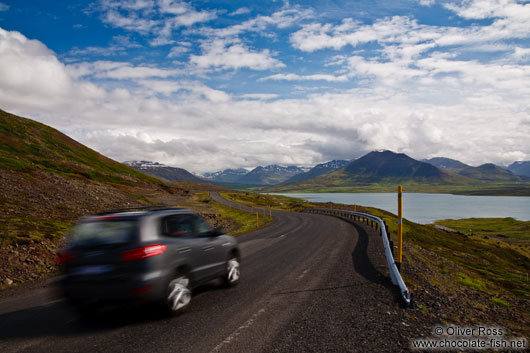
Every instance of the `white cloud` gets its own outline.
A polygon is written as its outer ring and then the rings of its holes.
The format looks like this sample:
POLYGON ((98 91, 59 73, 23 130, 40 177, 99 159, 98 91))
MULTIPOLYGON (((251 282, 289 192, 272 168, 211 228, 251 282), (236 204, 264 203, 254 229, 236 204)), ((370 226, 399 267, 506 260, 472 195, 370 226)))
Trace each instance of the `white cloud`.
POLYGON ((173 70, 142 66, 134 66, 131 64, 126 62, 104 61, 97 61, 95 62, 87 62, 72 64, 67 67, 70 74, 75 78, 91 77, 108 79, 125 80, 132 80, 137 79, 158 77, 159 78, 165 78, 178 75, 183 72, 179 70, 173 70))
POLYGON ((252 11, 250 9, 246 7, 243 7, 229 14, 229 16, 234 16, 248 14, 252 11))
POLYGON ((255 70, 265 70, 284 67, 283 63, 273 57, 268 48, 261 51, 253 51, 241 43, 233 43, 229 41, 217 40, 203 43, 203 55, 190 55, 190 63, 202 69, 207 69, 211 68, 228 70, 233 69, 249 68, 255 70))
POLYGON ((231 97, 229 94, 220 90, 213 89, 197 81, 173 81, 149 79, 147 80, 139 80, 138 82, 143 88, 145 92, 161 93, 167 96, 178 92, 182 93, 181 99, 185 98, 186 100, 193 99, 199 100, 201 99, 205 99, 211 102, 225 102, 230 101, 231 97))
POLYGON ((279 95, 277 94, 263 93, 251 93, 249 94, 244 94, 240 96, 240 98, 247 99, 265 100, 269 100, 279 98, 279 95))
POLYGON ((247 32, 258 32, 262 35, 272 35, 266 31, 269 27, 280 28, 282 29, 290 27, 304 19, 309 19, 314 17, 313 11, 309 9, 302 9, 298 7, 291 7, 287 6, 282 9, 274 13, 270 16, 259 15, 254 18, 250 19, 239 24, 223 28, 203 28, 198 31, 200 33, 207 36, 223 38, 224 37, 236 37, 247 32))
POLYGON ((294 47, 303 51, 310 52, 326 48, 330 48, 338 50, 348 45, 355 46, 366 43, 373 42, 416 42, 433 38, 434 33, 423 32, 421 36, 414 36, 414 32, 421 28, 426 29, 429 27, 418 25, 417 22, 406 17, 396 16, 388 19, 379 20, 371 25, 365 25, 360 22, 345 18, 341 24, 335 26, 328 24, 323 25, 318 23, 304 25, 302 29, 292 34, 290 40, 294 47))
POLYGON ((431 6, 435 4, 436 0, 419 0, 420 5, 425 6, 431 6))
POLYGON ((99 98, 103 94, 102 90, 90 83, 81 83, 74 81, 67 71, 65 65, 58 60, 54 53, 40 42, 35 40, 30 40, 18 32, 4 30, 0 28, 0 74, 2 78, 0 88, 0 105, 8 105, 16 107, 28 106, 49 109, 71 104, 68 100, 73 96, 78 96, 88 100, 99 98))
POLYGON ((501 17, 504 18, 510 18, 518 21, 530 19, 530 4, 521 2, 516 0, 466 0, 459 5, 452 3, 446 4, 445 7, 457 13, 461 17, 472 19, 481 19, 501 17))
POLYGON ((115 10, 108 10, 103 16, 103 21, 115 27, 122 28, 131 31, 143 33, 147 33, 151 31, 156 27, 159 26, 159 22, 151 19, 147 19, 141 18, 135 13, 122 14, 115 10))
POLYGON ((528 61, 530 58, 530 48, 526 48, 516 47, 511 57, 511 58, 517 62, 528 62, 528 61))
POLYGON ((167 57, 169 58, 174 57, 178 57, 190 51, 191 43, 187 42, 178 42, 179 45, 171 48, 169 53, 167 57))
POLYGON ((4 3, 0 2, 0 12, 4 12, 9 10, 10 6, 4 3))
POLYGON ((113 37, 111 42, 109 46, 105 47, 99 47, 93 46, 82 48, 75 47, 71 49, 68 53, 69 56, 81 57, 89 55, 113 56, 118 55, 125 54, 127 49, 143 47, 139 44, 134 42, 127 36, 118 35, 113 37))
POLYGON ((168 0, 159 0, 156 2, 152 0, 133 0, 129 1, 123 0, 119 1, 105 0, 100 1, 100 9, 102 13, 102 21, 112 26, 124 29, 128 31, 140 33, 144 35, 154 35, 155 37, 149 40, 150 45, 157 46, 172 44, 176 41, 173 38, 173 31, 181 27, 189 27, 195 24, 209 21, 217 17, 216 11, 196 11, 190 3, 184 1, 168 0))
POLYGON ((323 80, 321 81, 336 82, 344 82, 348 81, 347 75, 337 76, 326 74, 299 75, 295 74, 276 74, 274 75, 268 76, 261 79, 259 81, 274 80, 297 81, 318 81, 323 80))

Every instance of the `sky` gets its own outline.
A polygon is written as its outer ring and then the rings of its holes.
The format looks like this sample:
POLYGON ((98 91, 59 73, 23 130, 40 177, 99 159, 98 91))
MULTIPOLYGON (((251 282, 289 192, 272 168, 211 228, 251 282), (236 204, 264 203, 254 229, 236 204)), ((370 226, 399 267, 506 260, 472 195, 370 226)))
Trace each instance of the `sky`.
POLYGON ((104 0, 82 1, 0 0, 0 109, 45 123, 116 161, 150 160, 200 173, 230 168, 249 168, 270 164, 309 166, 335 159, 354 159, 374 150, 387 149, 417 158, 450 157, 475 166, 489 162, 506 165, 518 160, 530 160, 530 1, 504 0, 378 0, 256 1, 104 0))

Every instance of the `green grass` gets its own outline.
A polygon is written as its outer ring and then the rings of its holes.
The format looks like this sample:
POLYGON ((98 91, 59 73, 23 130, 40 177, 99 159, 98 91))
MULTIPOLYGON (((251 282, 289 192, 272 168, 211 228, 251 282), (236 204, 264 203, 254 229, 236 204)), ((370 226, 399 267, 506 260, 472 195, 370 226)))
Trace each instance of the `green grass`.
POLYGON ((253 207, 269 208, 280 210, 297 211, 301 211, 307 207, 311 207, 311 203, 305 201, 301 199, 277 195, 268 195, 246 192, 242 192, 240 193, 221 193, 221 196, 229 200, 253 207))
POLYGON ((486 291, 486 287, 484 283, 481 280, 477 279, 473 279, 463 273, 459 273, 458 276, 458 283, 474 289, 482 291, 486 291))
POLYGON ((32 241, 40 241, 45 238, 52 239, 59 239, 63 238, 73 223, 65 221, 43 219, 14 217, 9 219, 0 219, 0 247, 11 244, 27 244, 32 241))
POLYGON ((517 239, 522 239, 526 240, 530 239, 530 221, 519 221, 512 218, 467 218, 469 219, 450 220, 452 219, 440 220, 433 222, 438 225, 442 225, 466 234, 484 234, 499 235, 517 239))
POLYGON ((229 233, 232 235, 238 235, 248 233, 266 226, 272 223, 272 219, 267 215, 262 213, 258 213, 258 217, 253 213, 231 208, 213 201, 209 201, 208 203, 217 209, 220 214, 221 221, 229 224, 233 224, 235 229, 229 233))
POLYGON ((496 297, 492 297, 491 300, 493 303, 499 306, 504 307, 510 307, 510 304, 507 302, 501 299, 496 297))

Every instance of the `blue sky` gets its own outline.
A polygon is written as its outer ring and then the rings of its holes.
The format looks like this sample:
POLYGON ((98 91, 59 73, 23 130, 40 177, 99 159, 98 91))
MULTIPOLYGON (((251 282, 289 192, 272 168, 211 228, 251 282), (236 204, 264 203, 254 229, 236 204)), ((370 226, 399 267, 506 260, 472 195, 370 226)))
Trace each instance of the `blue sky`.
POLYGON ((419 158, 446 156, 476 165, 487 162, 503 164, 530 159, 530 2, 513 0, 275 1, 188 1, 164 0, 26 1, 0 1, 0 103, 2 109, 46 123, 115 160, 147 159, 181 167, 200 173, 231 167, 251 168, 271 163, 308 166, 334 159, 352 159, 374 149, 389 149, 419 158))

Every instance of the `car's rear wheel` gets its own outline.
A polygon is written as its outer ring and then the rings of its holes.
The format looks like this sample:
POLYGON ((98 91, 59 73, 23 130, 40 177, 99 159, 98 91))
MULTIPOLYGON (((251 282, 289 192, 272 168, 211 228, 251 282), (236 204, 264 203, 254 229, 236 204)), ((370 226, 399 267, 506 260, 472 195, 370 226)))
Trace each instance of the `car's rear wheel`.
POLYGON ((163 304, 165 310, 168 314, 172 315, 176 315, 181 313, 187 309, 191 301, 191 297, 192 295, 190 287, 190 281, 189 277, 183 274, 176 275, 176 277, 169 281, 166 292, 166 295, 163 304))
POLYGON ((230 256, 226 263, 225 267, 224 284, 229 287, 234 286, 239 282, 240 278, 240 263, 238 258, 234 255, 230 256))

